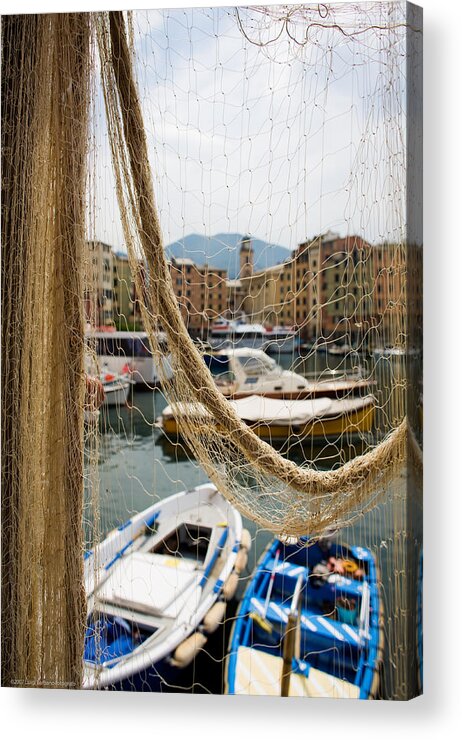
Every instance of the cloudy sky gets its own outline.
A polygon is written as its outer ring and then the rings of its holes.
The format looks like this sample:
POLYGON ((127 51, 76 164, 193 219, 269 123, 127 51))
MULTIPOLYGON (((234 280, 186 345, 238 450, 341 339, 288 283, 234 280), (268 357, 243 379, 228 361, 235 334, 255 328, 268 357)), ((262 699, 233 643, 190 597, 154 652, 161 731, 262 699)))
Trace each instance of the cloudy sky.
MULTIPOLYGON (((388 16, 390 5, 373 3, 353 12, 354 6, 336 6, 336 15, 323 19, 313 9, 308 19, 315 22, 306 37, 306 17, 285 27, 276 19, 266 19, 256 12, 242 11, 239 19, 234 8, 195 9, 136 12, 134 16, 136 67, 165 244, 191 233, 241 232, 292 248, 314 234, 331 229, 342 234, 358 233, 372 241, 395 238, 402 224, 403 168, 403 63, 404 33, 402 29, 363 31, 362 25, 394 25, 399 18, 388 16), (361 30, 357 36, 347 36, 331 26, 338 22, 348 34, 361 30), (266 47, 257 44, 272 39, 266 47)), ((96 219, 92 227, 97 237, 124 249, 101 105, 96 111, 96 219)))

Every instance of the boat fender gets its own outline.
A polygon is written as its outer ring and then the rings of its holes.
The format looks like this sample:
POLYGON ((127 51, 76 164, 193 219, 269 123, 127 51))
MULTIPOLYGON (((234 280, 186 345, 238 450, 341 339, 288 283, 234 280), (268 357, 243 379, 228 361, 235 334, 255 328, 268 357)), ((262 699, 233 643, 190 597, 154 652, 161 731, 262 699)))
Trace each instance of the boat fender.
POLYGON ((248 555, 247 550, 242 548, 238 553, 236 558, 235 565, 235 570, 238 574, 242 572, 245 568, 247 564, 248 560, 248 555))
POLYGON ((188 666, 194 659, 198 653, 205 645, 207 641, 207 637, 203 633, 196 632, 191 635, 178 646, 175 651, 170 662, 172 666, 182 669, 188 666))
POLYGON ((234 596, 236 592, 239 580, 238 574, 234 571, 229 577, 225 583, 222 590, 223 596, 226 601, 231 600, 234 596))
POLYGON ((249 530, 244 528, 242 531, 240 546, 248 552, 250 550, 252 543, 252 539, 249 530))
POLYGON ((341 559, 341 566, 342 564, 344 570, 346 574, 352 575, 357 571, 359 567, 357 563, 353 561, 348 559, 344 559, 343 562, 341 559))
POLYGON ((223 623, 226 610, 226 606, 225 602, 216 602, 206 615, 203 621, 202 627, 204 632, 211 634, 216 631, 219 626, 223 623))

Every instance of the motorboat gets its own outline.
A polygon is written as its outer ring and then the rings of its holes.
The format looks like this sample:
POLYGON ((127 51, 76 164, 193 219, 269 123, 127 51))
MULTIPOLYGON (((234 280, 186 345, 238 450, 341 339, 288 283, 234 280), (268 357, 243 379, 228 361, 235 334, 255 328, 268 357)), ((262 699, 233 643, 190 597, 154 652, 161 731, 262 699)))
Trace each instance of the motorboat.
POLYGON ((298 352, 300 345, 300 339, 297 331, 291 327, 277 325, 266 329, 266 340, 262 347, 267 354, 294 354, 298 352))
POLYGON ((237 399, 252 395, 261 395, 269 398, 296 399, 316 398, 320 396, 337 398, 345 396, 354 396, 368 391, 372 385, 371 381, 357 376, 353 377, 330 378, 321 380, 309 379, 290 370, 285 370, 261 349, 245 348, 226 348, 204 353, 204 360, 222 393, 227 397, 237 399))
POLYGON ((208 636, 223 623, 227 600, 233 597, 238 581, 238 574, 247 562, 247 545, 240 514, 230 505, 213 484, 208 483, 157 502, 119 526, 94 549, 85 553, 84 570, 87 605, 87 623, 84 654, 84 688, 95 689, 107 688, 160 690, 165 682, 174 679, 175 671, 184 669, 205 646, 208 636))
POLYGON ((213 323, 210 328, 208 339, 212 347, 221 348, 228 346, 233 347, 246 347, 258 349, 263 347, 268 338, 266 329, 262 324, 256 323, 248 323, 241 321, 220 319, 213 323))

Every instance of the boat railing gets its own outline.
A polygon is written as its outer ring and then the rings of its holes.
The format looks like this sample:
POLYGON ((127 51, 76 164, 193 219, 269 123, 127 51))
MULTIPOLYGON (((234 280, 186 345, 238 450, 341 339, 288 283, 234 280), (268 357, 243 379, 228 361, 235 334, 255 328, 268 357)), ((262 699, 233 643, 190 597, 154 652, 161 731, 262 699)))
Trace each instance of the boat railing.
POLYGON ((334 380, 357 381, 366 379, 363 373, 363 369, 361 366, 350 372, 341 370, 329 369, 321 371, 311 371, 303 372, 303 376, 309 380, 313 380, 317 382, 325 382, 327 383, 334 380))

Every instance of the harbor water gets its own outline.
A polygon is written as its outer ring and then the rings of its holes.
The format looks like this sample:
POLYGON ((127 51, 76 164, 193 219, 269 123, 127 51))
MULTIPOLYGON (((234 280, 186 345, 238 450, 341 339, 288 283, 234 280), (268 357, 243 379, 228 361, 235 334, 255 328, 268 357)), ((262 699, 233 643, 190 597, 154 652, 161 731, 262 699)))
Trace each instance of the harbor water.
MULTIPOLYGON (((180 444, 168 440, 156 425, 156 419, 167 403, 160 390, 136 390, 131 394, 129 405, 102 409, 99 422, 99 436, 96 448, 97 461, 92 473, 98 477, 99 501, 95 508, 91 493, 92 472, 87 475, 85 519, 86 536, 89 545, 96 511, 99 519, 100 537, 154 502, 207 481, 206 475, 192 455, 180 444)), ((376 555, 382 575, 382 599, 385 611, 384 618, 391 625, 396 617, 393 590, 396 586, 396 531, 404 530, 405 508, 396 507, 396 486, 403 488, 407 484, 403 474, 402 479, 396 483, 394 492, 370 512, 364 514, 354 524, 335 534, 337 539, 370 547, 376 555)), ((224 666, 222 659, 226 653, 228 637, 239 598, 264 548, 272 539, 271 532, 256 528, 254 522, 244 519, 244 525, 251 533, 253 542, 246 571, 242 574, 236 598, 228 607, 226 629, 220 630, 210 639, 205 652, 199 655, 191 668, 184 671, 179 685, 165 686, 165 691, 176 691, 222 693, 224 666)), ((399 358, 389 359, 381 366, 381 360, 366 359, 353 355, 345 359, 317 353, 307 358, 280 354, 275 359, 283 366, 310 377, 314 374, 326 378, 335 373, 367 371, 379 379, 374 392, 378 396, 386 393, 389 382, 395 384, 399 358)), ((288 447, 281 451, 299 464, 311 462, 321 469, 329 469, 344 462, 362 451, 361 445, 340 449, 333 443, 315 447, 288 447)), ((383 695, 393 694, 397 677, 391 654, 384 667, 383 695)), ((391 642, 388 651, 393 652, 391 642)))

